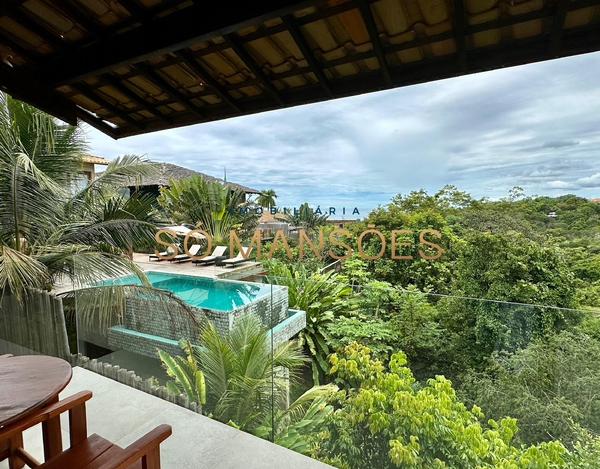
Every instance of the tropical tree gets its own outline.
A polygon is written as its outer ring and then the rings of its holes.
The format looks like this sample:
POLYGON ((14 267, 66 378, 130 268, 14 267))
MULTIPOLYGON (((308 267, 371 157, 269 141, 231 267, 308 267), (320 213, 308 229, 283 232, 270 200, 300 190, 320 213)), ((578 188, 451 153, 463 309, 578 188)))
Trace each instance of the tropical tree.
POLYGON ((219 333, 212 322, 208 321, 201 326, 200 346, 192 346, 186 341, 179 342, 186 356, 174 358, 164 351, 159 351, 159 356, 169 376, 173 378, 166 386, 174 392, 185 392, 189 399, 203 405, 203 413, 242 430, 267 438, 274 438, 276 443, 306 453, 311 447, 307 442, 307 436, 332 409, 325 405, 325 397, 335 390, 332 386, 313 387, 292 403, 288 404, 289 387, 298 379, 297 370, 306 360, 299 347, 292 342, 285 342, 272 349, 269 335, 256 315, 247 314, 237 319, 229 333, 225 335, 219 333))
POLYGON ((302 227, 309 232, 325 224, 328 217, 327 214, 316 213, 317 211, 309 207, 308 203, 303 203, 297 212, 294 208, 294 213, 287 216, 288 222, 295 226, 302 227))
POLYGON ((337 280, 337 274, 331 271, 324 274, 309 272, 302 263, 291 266, 279 263, 272 263, 267 279, 268 283, 288 286, 288 302, 290 308, 306 311, 307 319, 307 325, 299 334, 299 344, 304 345, 312 359, 312 367, 313 381, 316 385, 322 382, 329 369, 327 358, 331 352, 326 335, 327 331, 326 327, 339 315, 350 311, 353 305, 349 300, 352 295, 352 288, 344 283, 337 280))
POLYGON ((469 410, 458 398, 450 382, 440 375, 424 384, 417 384, 406 364, 405 355, 401 352, 394 354, 387 365, 371 358, 369 349, 357 344, 351 344, 330 357, 331 372, 341 389, 329 400, 337 409, 326 420, 326 425, 315 436, 318 447, 314 456, 343 469, 361 469, 366 467, 423 469, 444 467, 457 469, 486 468, 521 469, 570 467, 567 461, 568 452, 560 442, 546 442, 527 448, 514 446, 512 440, 517 428, 516 419, 506 418, 498 422, 491 420, 482 425, 484 414, 475 406, 469 410))
POLYGON ((228 185, 223 185, 216 181, 208 181, 199 176, 193 175, 188 178, 184 178, 177 181, 171 179, 168 187, 161 188, 158 201, 175 223, 186 223, 197 226, 209 233, 214 244, 228 244, 230 230, 237 229, 247 233, 254 229, 258 221, 258 216, 253 208, 245 200, 245 194, 241 188, 233 189, 228 185))
POLYGON ((0 95, 0 198, 3 202, 0 206, 0 291, 20 297, 28 288, 49 288, 58 277, 66 275, 76 282, 85 283, 105 277, 134 272, 144 279, 143 273, 127 256, 135 242, 150 239, 154 236, 154 227, 148 217, 146 201, 139 199, 126 200, 115 193, 115 187, 155 171, 152 165, 138 157, 128 156, 113 161, 100 178, 77 192, 73 183, 78 174, 82 154, 86 147, 80 128, 59 123, 52 117, 30 106, 5 95, 0 95))
POLYGON ((275 199, 278 197, 273 189, 269 189, 261 192, 257 199, 257 203, 262 207, 266 207, 270 209, 272 207, 276 205, 275 199))

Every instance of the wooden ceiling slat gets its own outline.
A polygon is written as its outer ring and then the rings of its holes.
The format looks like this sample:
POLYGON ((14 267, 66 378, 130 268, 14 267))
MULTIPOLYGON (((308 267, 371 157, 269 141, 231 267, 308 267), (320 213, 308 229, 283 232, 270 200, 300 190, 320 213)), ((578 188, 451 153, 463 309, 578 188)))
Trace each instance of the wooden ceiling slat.
POLYGON ((41 77, 45 77, 45 82, 54 86, 71 83, 95 75, 110 71, 120 66, 142 62, 153 56, 179 50, 195 43, 228 33, 232 33, 245 24, 260 22, 286 14, 296 9, 316 2, 312 0, 301 2, 297 0, 276 0, 277 10, 273 11, 273 3, 256 0, 248 0, 241 2, 234 0, 222 0, 218 2, 208 2, 194 5, 156 20, 152 22, 152 28, 137 28, 97 44, 93 44, 89 46, 64 55, 41 67, 35 69, 35 73, 41 77))
POLYGON ((161 112, 157 110, 155 106, 149 105, 143 98, 138 96, 135 92, 131 90, 125 85, 122 82, 108 74, 104 74, 100 78, 126 96, 134 102, 139 107, 149 112, 157 117, 164 122, 170 123, 170 119, 166 118, 161 112))
POLYGON ((255 61, 250 54, 239 41, 238 38, 233 35, 225 35, 224 38, 229 45, 242 61, 255 76, 265 88, 266 92, 283 108, 284 104, 282 100, 274 86, 266 76, 259 65, 255 61))
POLYGON ((0 75, 1 79, 0 88, 7 90, 16 98, 35 106, 40 109, 55 116, 72 125, 76 125, 76 105, 71 101, 54 90, 41 86, 19 71, 0 61, 0 75))
POLYGON ((178 54, 186 65, 192 69, 215 93, 217 95, 235 111, 239 113, 241 110, 229 93, 221 86, 217 80, 213 78, 209 72, 202 68, 202 67, 195 59, 192 53, 187 50, 178 51, 178 54))
POLYGON ((558 0, 558 5, 557 10, 553 18, 552 29, 550 35, 548 48, 550 57, 556 57, 559 51, 561 38, 564 28, 565 22, 570 5, 572 2, 569 0, 558 0))
POLYGON ((41 55, 22 46, 17 42, 12 39, 9 35, 0 30, 0 43, 1 43, 23 57, 31 61, 35 60, 37 58, 41 55))
POLYGON ((50 31, 13 4, 5 1, 0 3, 0 13, 9 17, 40 38, 54 49, 60 52, 64 52, 66 49, 65 44, 50 31))
POLYGON ((110 136, 115 139, 121 137, 121 129, 114 128, 95 116, 90 112, 80 107, 77 107, 77 117, 82 120, 104 133, 110 136))
MULTIPOLYGON (((371 6, 364 0, 356 0, 358 4, 370 38, 376 56, 379 63, 381 72, 383 76, 386 86, 392 86, 392 82, 387 61, 377 29, 372 15, 371 6)), ((457 1, 462 2, 462 0, 457 1)))
POLYGON ((96 102, 116 116, 129 123, 140 130, 144 127, 139 122, 129 116, 127 112, 121 110, 116 106, 111 103, 95 90, 91 89, 84 83, 71 84, 70 86, 84 96, 96 102))
POLYGON ((465 29, 466 25, 464 5, 463 0, 454 0, 454 30, 460 70, 465 71, 467 68, 466 45, 466 38, 465 29))
POLYGON ((79 24, 93 36, 96 40, 100 40, 106 36, 101 27, 88 15, 78 8, 69 0, 64 0, 59 5, 60 10, 73 21, 79 24))
POLYGON ((141 63, 136 65, 136 68, 142 72, 145 77, 153 82, 158 86, 163 89, 163 91, 173 98, 178 102, 189 109, 199 117, 203 118, 204 116, 202 109, 196 105, 191 101, 191 97, 182 94, 166 80, 158 74, 156 70, 146 64, 141 63))
POLYGON ((327 97, 332 98, 334 96, 329 86, 328 80, 323 71, 320 64, 317 61, 312 50, 310 48, 297 23, 293 15, 289 15, 283 18, 284 24, 289 31, 294 41, 297 45, 309 66, 309 70, 305 73, 313 72, 317 78, 319 85, 324 91, 327 97))

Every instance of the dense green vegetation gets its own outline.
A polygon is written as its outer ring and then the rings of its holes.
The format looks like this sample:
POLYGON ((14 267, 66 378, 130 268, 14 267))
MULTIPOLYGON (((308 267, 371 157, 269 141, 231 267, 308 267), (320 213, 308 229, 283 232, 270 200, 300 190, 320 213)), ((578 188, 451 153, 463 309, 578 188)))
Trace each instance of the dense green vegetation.
MULTIPOLYGON (((254 316, 239 317, 228 335, 222 337, 209 323, 202 325, 200 348, 181 341, 184 358, 159 354, 172 379, 167 387, 202 405, 205 414, 345 469, 364 468, 600 468, 600 320, 595 311, 600 310, 600 204, 572 195, 557 197, 527 197, 516 187, 503 200, 478 200, 450 185, 431 195, 422 190, 396 197, 337 235, 354 250, 337 273, 320 271, 347 251, 330 236, 335 229, 306 205, 289 219, 316 240, 321 227, 324 241, 316 253, 306 248, 301 263, 299 240, 288 238, 293 260, 280 245, 265 266, 269 272, 267 281, 288 287, 290 307, 306 311, 308 324, 296 340, 272 349, 265 329, 254 316)), ((150 199, 122 197, 117 189, 137 177, 150 173, 153 167, 138 157, 125 157, 112 163, 100 178, 83 188, 73 186, 85 146, 79 129, 62 125, 35 109, 0 94, 0 280, 0 293, 19 295, 31 288, 48 288, 63 275, 81 283, 129 272, 145 276, 129 258, 134 247, 153 243, 155 208, 150 199)), ((240 239, 249 239, 258 215, 238 209, 253 206, 240 192, 196 178, 174 182, 158 199, 170 222, 201 226, 218 242, 226 242, 230 229, 240 229, 240 239)), ((119 288, 98 289, 112 298, 90 294, 89 303, 95 311, 120 300, 119 288)), ((267 190, 256 203, 271 207, 277 195, 267 190)))
MULTIPOLYGON (((313 298, 318 314, 318 348, 305 347, 316 368, 321 369, 328 352, 339 350, 342 355, 330 353, 331 373, 319 376, 322 382, 334 382, 342 390, 328 402, 335 408, 323 429, 315 455, 344 467, 591 467, 597 467, 598 443, 595 436, 600 429, 600 401, 595 391, 600 383, 600 322, 593 310, 600 310, 600 204, 572 195, 557 197, 526 197, 518 187, 501 200, 477 200, 449 185, 431 196, 422 190, 394 197, 390 204, 375 209, 363 220, 345 226, 351 235, 338 238, 352 246, 353 254, 343 261, 342 273, 327 276, 329 293, 323 290, 320 298, 328 298, 343 285, 350 286, 353 294, 330 306, 313 298), (386 241, 385 254, 370 261, 359 254, 358 237, 369 228, 378 231, 386 241), (430 392, 442 401, 428 401, 433 421, 427 424, 419 399, 430 392), (412 259, 392 259, 392 236, 396 245, 396 256, 412 256, 412 259), (341 372, 339 356, 344 358, 352 369, 341 372), (408 394, 401 399, 395 386, 400 386, 408 394), (430 233, 422 236, 423 230, 436 230, 440 237, 430 233), (359 378, 363 365, 371 371, 359 378), (440 248, 444 250, 440 258, 432 259, 440 248), (416 401, 415 411, 404 407, 416 401), (497 442, 492 451, 488 437, 497 442)), ((318 270, 333 260, 327 242, 320 259, 310 252, 301 268, 279 248, 267 264, 272 275, 289 279, 271 281, 295 286, 296 296, 322 280, 318 270)), ((381 236, 370 233, 363 236, 361 250, 373 258, 382 250, 381 236)), ((297 257, 297 242, 289 240, 293 254, 297 257)))

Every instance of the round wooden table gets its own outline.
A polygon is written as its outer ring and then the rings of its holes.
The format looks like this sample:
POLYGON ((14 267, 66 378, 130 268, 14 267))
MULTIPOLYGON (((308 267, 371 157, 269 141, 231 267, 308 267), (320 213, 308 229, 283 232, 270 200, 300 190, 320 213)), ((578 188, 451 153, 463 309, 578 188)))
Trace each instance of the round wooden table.
POLYGON ((64 389, 71 379, 72 375, 72 369, 69 363, 64 360, 54 357, 38 355, 19 356, 0 359, 0 427, 13 423, 45 406, 58 401, 58 394, 64 389))

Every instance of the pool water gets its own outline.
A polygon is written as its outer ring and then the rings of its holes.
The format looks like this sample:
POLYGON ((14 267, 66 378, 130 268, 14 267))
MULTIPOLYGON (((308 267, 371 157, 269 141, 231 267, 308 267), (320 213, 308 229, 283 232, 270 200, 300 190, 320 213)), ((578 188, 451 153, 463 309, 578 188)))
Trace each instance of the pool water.
MULTIPOLYGON (((151 284, 156 288, 171 291, 180 299, 193 306, 224 311, 230 311, 271 293, 272 285, 214 279, 187 275, 149 271, 145 272, 151 284)), ((134 274, 103 281, 100 285, 142 285, 139 280, 134 274)))

